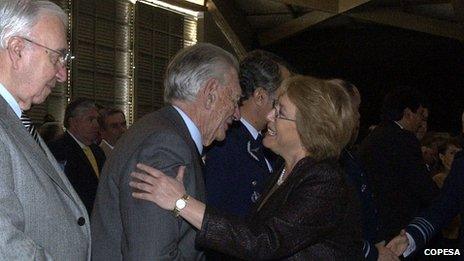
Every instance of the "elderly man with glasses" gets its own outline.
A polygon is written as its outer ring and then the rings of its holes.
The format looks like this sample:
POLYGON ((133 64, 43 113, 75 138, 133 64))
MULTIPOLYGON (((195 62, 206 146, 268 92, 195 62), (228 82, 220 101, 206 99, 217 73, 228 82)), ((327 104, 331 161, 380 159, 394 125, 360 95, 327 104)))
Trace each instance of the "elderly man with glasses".
POLYGON ((56 161, 39 135, 23 112, 29 110, 31 105, 43 103, 57 82, 64 82, 67 78, 66 64, 73 58, 67 51, 68 47, 66 38, 67 16, 57 5, 47 1, 13 0, 2 0, 0 4, 0 76, 0 228, 0 260, 90 260, 90 236, 89 219, 84 206, 56 161))

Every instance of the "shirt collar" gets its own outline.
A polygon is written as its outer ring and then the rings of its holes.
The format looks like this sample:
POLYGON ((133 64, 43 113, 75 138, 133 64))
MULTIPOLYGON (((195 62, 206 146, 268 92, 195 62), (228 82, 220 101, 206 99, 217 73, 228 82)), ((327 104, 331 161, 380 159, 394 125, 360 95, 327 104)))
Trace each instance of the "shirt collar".
POLYGON ((1 82, 0 84, 0 94, 5 100, 13 110, 18 117, 19 118, 21 117, 21 113, 22 115, 21 109, 18 103, 11 94, 4 86, 1 82))
POLYGON ((198 128, 197 127, 187 114, 184 113, 179 107, 172 105, 178 112, 187 126, 189 133, 195 144, 200 155, 202 154, 203 150, 202 139, 201 134, 198 128))
POLYGON ((241 117, 240 120, 242 123, 247 129, 255 140, 257 139, 259 133, 245 118, 241 117))
POLYGON ((404 129, 404 127, 397 121, 393 121, 402 129, 404 129))
POLYGON ((113 150, 114 148, 115 147, 110 144, 104 139, 103 138, 101 142, 104 142, 109 148, 113 150))
POLYGON ((71 132, 67 130, 67 133, 77 142, 79 146, 83 149, 87 146, 86 145, 79 141, 71 132))

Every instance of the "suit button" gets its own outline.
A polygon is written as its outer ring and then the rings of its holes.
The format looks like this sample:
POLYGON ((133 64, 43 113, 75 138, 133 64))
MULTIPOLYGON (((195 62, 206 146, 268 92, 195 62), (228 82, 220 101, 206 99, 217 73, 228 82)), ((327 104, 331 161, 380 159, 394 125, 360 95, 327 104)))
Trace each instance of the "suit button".
POLYGON ((77 222, 79 226, 83 226, 85 223, 85 219, 83 217, 79 217, 77 221, 77 222))
POLYGON ((256 182, 255 180, 251 182, 252 186, 256 186, 257 184, 257 180, 256 182))

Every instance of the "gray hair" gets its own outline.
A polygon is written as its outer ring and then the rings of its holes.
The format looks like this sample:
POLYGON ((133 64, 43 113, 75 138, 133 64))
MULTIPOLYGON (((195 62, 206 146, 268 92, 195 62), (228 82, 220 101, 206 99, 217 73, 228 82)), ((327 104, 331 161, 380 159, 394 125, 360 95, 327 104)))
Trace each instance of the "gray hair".
POLYGON ((65 112, 63 124, 66 128, 69 128, 69 119, 73 117, 79 116, 81 115, 90 109, 97 108, 94 102, 93 101, 86 98, 79 98, 69 104, 66 109, 65 112))
POLYGON ((53 3, 48 1, 17 0, 0 0, 0 48, 5 50, 8 40, 13 36, 21 36, 25 37, 30 35, 32 27, 36 25, 41 15, 48 14, 57 16, 62 21, 64 26, 67 27, 68 23, 68 16, 60 7, 53 3))
POLYGON ((199 90, 207 80, 213 78, 219 81, 222 85, 225 84, 225 74, 233 67, 238 73, 238 61, 232 54, 214 45, 206 43, 198 43, 198 44, 185 48, 176 54, 167 67, 164 84, 164 98, 165 102, 169 103, 173 100, 179 100, 194 101, 199 90))
POLYGON ((239 76, 241 89, 243 94, 242 101, 250 98, 256 89, 262 88, 270 94, 274 93, 279 87, 283 79, 280 70, 279 63, 273 59, 271 53, 260 50, 254 50, 256 51, 249 52, 245 58, 240 63, 240 67, 239 76))

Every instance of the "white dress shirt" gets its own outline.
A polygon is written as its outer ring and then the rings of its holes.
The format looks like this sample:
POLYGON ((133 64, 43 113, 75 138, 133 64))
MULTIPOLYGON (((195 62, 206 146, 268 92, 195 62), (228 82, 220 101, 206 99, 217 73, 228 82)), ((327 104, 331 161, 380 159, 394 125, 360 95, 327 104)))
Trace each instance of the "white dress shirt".
POLYGON ((0 84, 0 94, 6 101, 13 110, 18 117, 19 119, 21 116, 21 114, 22 112, 18 102, 17 102, 11 94, 4 86, 1 82, 0 84))
POLYGON ((178 112, 187 126, 189 133, 195 144, 200 155, 202 155, 203 149, 202 139, 201 134, 198 128, 190 118, 187 114, 186 114, 178 107, 173 105, 173 106, 178 112))

